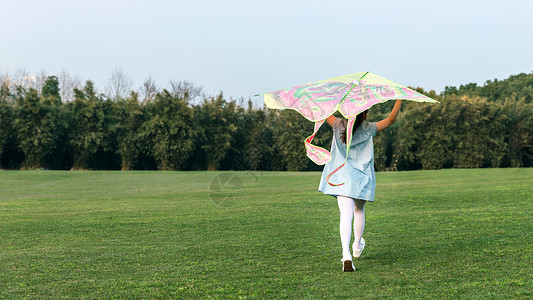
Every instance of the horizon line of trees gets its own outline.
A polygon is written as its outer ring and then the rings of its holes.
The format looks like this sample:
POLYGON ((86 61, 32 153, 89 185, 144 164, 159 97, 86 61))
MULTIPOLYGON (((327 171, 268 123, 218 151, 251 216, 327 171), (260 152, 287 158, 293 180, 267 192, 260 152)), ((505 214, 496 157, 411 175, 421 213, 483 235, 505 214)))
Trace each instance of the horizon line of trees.
MULTIPOLYGON (((254 107, 249 99, 247 104, 225 99, 222 93, 216 96, 204 95, 200 87, 185 81, 171 83, 170 89, 159 89, 152 80, 145 82, 144 88, 134 92, 123 73, 116 72, 106 95, 97 92, 93 82, 87 81, 82 87, 74 86, 67 99, 61 79, 56 76, 46 76, 39 88, 3 79, 0 83, 0 169, 108 170, 322 170, 321 166, 314 165, 305 155, 304 139, 313 131, 313 124, 293 110, 280 111, 254 107)), ((376 171, 453 168, 533 167, 533 74, 522 73, 501 81, 488 81, 482 86, 470 84, 447 88, 439 96, 433 91, 416 90, 438 100, 441 104, 404 102, 400 116, 394 125, 377 135, 374 142, 376 171)), ((390 101, 373 107, 369 113, 369 121, 376 121, 386 117, 394 104, 390 101)), ((330 149, 332 131, 326 126, 317 135, 314 140, 318 145, 330 149)))

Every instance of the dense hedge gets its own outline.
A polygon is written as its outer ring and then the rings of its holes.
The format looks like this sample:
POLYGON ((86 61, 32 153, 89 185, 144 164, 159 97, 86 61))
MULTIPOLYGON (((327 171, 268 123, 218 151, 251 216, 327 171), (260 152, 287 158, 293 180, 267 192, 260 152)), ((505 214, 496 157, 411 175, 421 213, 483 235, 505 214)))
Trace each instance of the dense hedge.
MULTIPOLYGON (((209 170, 321 170, 305 156, 303 140, 312 132, 313 124, 294 111, 277 111, 266 109, 254 109, 249 102, 247 107, 225 99, 222 94, 215 97, 204 96, 200 103, 193 104, 187 91, 179 93, 162 90, 149 99, 140 100, 134 91, 127 97, 110 98, 97 93, 92 82, 87 81, 83 88, 74 90, 74 100, 62 101, 57 77, 49 76, 40 90, 2 83, 0 90, 0 166, 9 169, 113 169, 209 170)), ((392 127, 378 134, 375 140, 376 170, 404 170, 450 168, 507 167, 533 166, 533 74, 519 74, 502 81, 488 81, 483 87, 472 84, 457 87, 449 87, 439 96, 433 92, 425 93, 440 100, 442 104, 404 103, 399 119, 392 127)), ((387 117, 393 102, 375 106, 369 112, 370 121, 387 117)), ((326 124, 315 139, 316 143, 328 149, 331 141, 331 130, 326 124)))

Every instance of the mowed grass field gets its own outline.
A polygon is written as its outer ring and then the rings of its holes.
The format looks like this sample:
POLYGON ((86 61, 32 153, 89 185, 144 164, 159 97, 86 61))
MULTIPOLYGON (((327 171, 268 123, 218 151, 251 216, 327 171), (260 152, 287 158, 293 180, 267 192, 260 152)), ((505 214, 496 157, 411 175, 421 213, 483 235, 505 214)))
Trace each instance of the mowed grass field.
POLYGON ((0 298, 261 298, 452 298, 533 298, 533 169, 472 169, 377 173, 376 202, 367 204, 365 237, 367 244, 363 256, 355 261, 357 272, 341 273, 341 250, 338 229, 338 209, 335 199, 317 192, 320 172, 122 172, 0 171, 0 298))

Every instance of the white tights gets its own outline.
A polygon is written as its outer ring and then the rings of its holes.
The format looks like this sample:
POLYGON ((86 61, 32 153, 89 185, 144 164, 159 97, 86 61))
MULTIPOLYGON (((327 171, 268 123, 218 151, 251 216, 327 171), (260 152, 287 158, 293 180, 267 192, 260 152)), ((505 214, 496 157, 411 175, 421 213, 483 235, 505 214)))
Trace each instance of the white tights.
POLYGON ((364 230, 365 222, 364 206, 366 202, 365 200, 355 199, 343 196, 337 196, 338 203, 340 214, 340 233, 342 248, 343 260, 352 259, 350 251, 350 245, 352 226, 352 219, 353 221, 353 228, 355 245, 359 245, 364 230))

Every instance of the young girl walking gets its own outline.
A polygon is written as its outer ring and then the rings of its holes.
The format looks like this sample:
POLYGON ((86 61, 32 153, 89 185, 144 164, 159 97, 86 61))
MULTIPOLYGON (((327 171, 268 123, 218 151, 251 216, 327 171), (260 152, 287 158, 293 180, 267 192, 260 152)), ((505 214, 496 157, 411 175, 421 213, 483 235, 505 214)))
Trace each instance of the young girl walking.
POLYGON ((365 122, 368 110, 357 115, 354 125, 352 138, 348 155, 346 155, 346 128, 347 124, 345 120, 330 116, 326 120, 332 127, 334 132, 330 151, 332 158, 325 166, 323 170, 319 188, 319 192, 336 197, 340 213, 340 234, 342 249, 342 268, 344 272, 356 271, 352 260, 360 256, 365 246, 365 241, 362 236, 364 231, 365 221, 365 205, 367 201, 373 202, 375 193, 375 182, 373 137, 380 131, 385 129, 395 122, 401 108, 401 100, 397 100, 390 115, 386 119, 373 123, 365 122), (330 182, 344 182, 344 184, 335 186, 329 184, 327 176, 343 163, 347 159, 347 163, 330 177, 330 182), (353 220, 354 241, 352 246, 353 256, 350 250, 350 244, 353 220))

